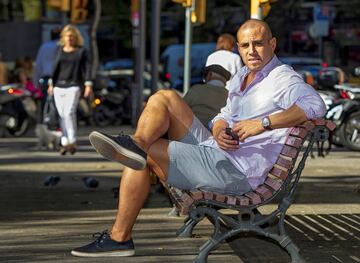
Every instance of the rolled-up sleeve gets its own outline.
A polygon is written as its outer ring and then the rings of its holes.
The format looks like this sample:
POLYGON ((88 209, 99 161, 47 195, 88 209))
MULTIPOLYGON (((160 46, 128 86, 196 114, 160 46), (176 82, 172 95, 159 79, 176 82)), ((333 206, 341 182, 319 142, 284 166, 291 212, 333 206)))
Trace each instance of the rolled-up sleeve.
POLYGON ((326 107, 324 102, 320 96, 316 93, 315 95, 313 94, 306 94, 301 96, 296 100, 295 104, 302 109, 305 113, 308 119, 313 119, 320 118, 324 116, 326 112, 326 107))
POLYGON ((279 107, 285 110, 289 108, 294 105, 296 105, 302 109, 305 113, 308 119, 320 118, 324 116, 326 112, 326 106, 323 100, 315 89, 309 85, 304 82, 297 76, 293 76, 287 79, 279 81, 284 88, 280 88, 274 97, 274 103, 279 107))

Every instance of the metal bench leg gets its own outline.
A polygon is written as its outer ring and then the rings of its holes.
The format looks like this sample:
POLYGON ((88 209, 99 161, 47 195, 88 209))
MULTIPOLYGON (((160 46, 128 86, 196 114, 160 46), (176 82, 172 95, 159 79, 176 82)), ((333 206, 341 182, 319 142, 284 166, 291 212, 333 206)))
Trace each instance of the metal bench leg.
MULTIPOLYGON (((182 237, 191 237, 194 228, 199 222, 205 218, 205 214, 204 210, 200 208, 198 208, 190 210, 189 215, 186 219, 184 224, 176 233, 177 236, 182 237)), ((206 208, 205 211, 207 211, 206 208)))
POLYGON ((177 230, 176 235, 180 237, 191 237, 192 235, 193 230, 196 225, 199 221, 197 221, 189 217, 186 221, 184 225, 179 229, 177 230))
POLYGON ((200 251, 198 255, 194 260, 193 263, 207 263, 207 259, 209 254, 212 249, 220 243, 220 241, 217 241, 211 238, 209 240, 200 247, 200 251))
POLYGON ((290 254, 292 261, 292 263, 305 263, 305 260, 300 256, 299 252, 299 248, 290 240, 290 243, 285 247, 286 251, 290 254))

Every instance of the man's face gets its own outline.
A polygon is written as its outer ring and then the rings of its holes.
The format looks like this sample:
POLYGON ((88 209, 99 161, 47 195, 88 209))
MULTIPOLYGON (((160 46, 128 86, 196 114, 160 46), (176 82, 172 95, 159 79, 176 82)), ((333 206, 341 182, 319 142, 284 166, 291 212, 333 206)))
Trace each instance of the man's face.
POLYGON ((247 65, 250 70, 251 71, 255 72, 259 71, 270 61, 273 56, 276 45, 276 38, 270 38, 263 27, 260 25, 255 27, 250 28, 246 28, 239 31, 237 35, 238 41, 238 46, 239 52, 245 65, 247 65))

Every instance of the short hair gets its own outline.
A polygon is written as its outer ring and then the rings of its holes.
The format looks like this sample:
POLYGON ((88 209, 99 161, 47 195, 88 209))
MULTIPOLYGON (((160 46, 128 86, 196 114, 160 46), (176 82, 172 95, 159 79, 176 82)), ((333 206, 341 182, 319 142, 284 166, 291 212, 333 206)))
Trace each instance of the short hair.
POLYGON ((75 45, 78 46, 83 46, 84 44, 84 40, 78 28, 73 25, 69 24, 70 25, 66 25, 62 30, 60 35, 61 37, 59 41, 59 45, 63 46, 65 43, 64 41, 65 33, 70 32, 72 32, 75 36, 75 45))
POLYGON ((233 51, 235 44, 235 39, 233 35, 227 33, 223 33, 225 34, 222 34, 218 37, 216 46, 216 50, 224 50, 233 51))
POLYGON ((272 37, 272 32, 269 26, 265 21, 257 19, 250 19, 246 21, 240 26, 240 27, 237 32, 238 35, 240 31, 245 29, 248 28, 253 28, 258 25, 260 24, 265 30, 269 37, 270 40, 273 36, 272 37))

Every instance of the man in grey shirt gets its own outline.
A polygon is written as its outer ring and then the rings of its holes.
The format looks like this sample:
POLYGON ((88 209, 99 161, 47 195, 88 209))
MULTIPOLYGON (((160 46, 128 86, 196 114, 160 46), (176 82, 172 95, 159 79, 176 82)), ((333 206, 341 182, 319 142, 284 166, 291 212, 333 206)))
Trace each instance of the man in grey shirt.
POLYGON ((185 94, 184 99, 187 103, 193 112, 195 116, 199 119, 204 126, 209 129, 209 123, 213 118, 214 116, 218 114, 221 108, 225 106, 228 93, 227 89, 225 87, 226 83, 230 78, 232 74, 219 64, 213 64, 205 67, 204 72, 204 84, 199 84, 192 86, 190 90, 185 94))

